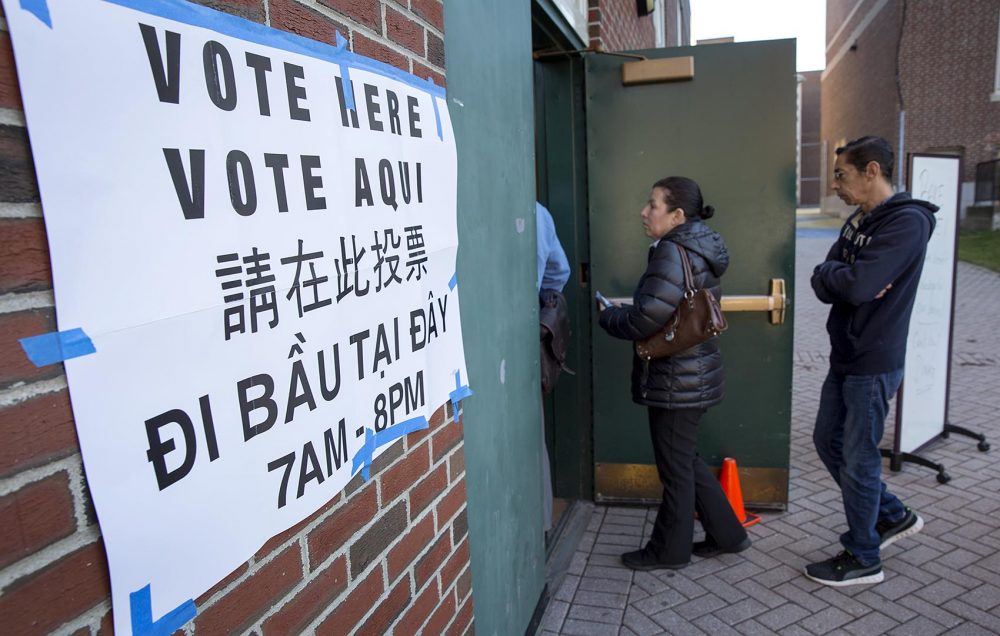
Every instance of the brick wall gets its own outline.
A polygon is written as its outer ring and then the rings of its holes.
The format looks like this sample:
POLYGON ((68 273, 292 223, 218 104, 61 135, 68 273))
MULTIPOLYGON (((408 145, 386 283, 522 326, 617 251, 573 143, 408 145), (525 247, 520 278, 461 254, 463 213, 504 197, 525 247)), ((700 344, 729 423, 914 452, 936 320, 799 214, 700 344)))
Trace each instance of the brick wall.
MULTIPOLYGON (((827 31, 836 33, 839 27, 830 23, 836 15, 846 14, 844 6, 860 5, 851 18, 827 51, 826 68, 822 76, 821 109, 821 136, 828 154, 827 173, 832 170, 832 152, 840 143, 868 134, 886 137, 895 149, 898 137, 898 102, 895 78, 896 70, 896 53, 901 18, 900 3, 890 1, 872 16, 871 11, 879 4, 879 0, 859 0, 857 4, 848 0, 829 0, 827 12, 827 31), (870 16, 870 21, 856 39, 851 37, 870 16)), ((845 207, 829 190, 830 174, 825 174, 822 202, 824 211, 844 212, 845 207)))
MULTIPOLYGON (((184 629, 188 634, 256 633, 284 635, 314 630, 316 634, 344 634, 361 625, 361 633, 471 633, 473 606, 469 560, 462 423, 452 424, 447 404, 434 414, 428 430, 412 434, 390 448, 373 464, 369 482, 357 478, 316 514, 271 540, 212 590, 195 599, 199 616, 184 629)), ((6 21, 0 22, 0 440, 0 625, 7 636, 60 632, 75 636, 112 634, 108 571, 103 544, 85 479, 62 365, 35 368, 26 360, 17 339, 55 330, 54 303, 46 237, 6 21)), ((355 51, 445 84, 442 0, 204 0, 202 4, 332 44, 339 29, 355 51)))
POLYGON ((588 22, 591 47, 599 50, 612 52, 619 51, 651 48, 655 47, 655 28, 653 20, 663 20, 664 16, 655 11, 649 16, 639 17, 635 0, 589 0, 588 22))
MULTIPOLYGON (((975 164, 995 157, 1000 150, 1000 102, 991 101, 996 67, 998 5, 996 0, 910 0, 904 17, 901 2, 888 1, 867 25, 863 24, 879 0, 827 0, 827 67, 822 80, 822 138, 830 155, 838 143, 866 134, 882 135, 897 148, 900 104, 896 84, 897 44, 899 48, 899 73, 905 116, 904 153, 950 150, 962 153, 964 163, 963 181, 973 181, 975 164), (864 26, 863 31, 855 38, 857 28, 864 26)), ((840 209, 827 186, 824 208, 840 209)))
POLYGON ((907 12, 901 51, 900 69, 907 123, 905 141, 908 153, 951 148, 963 151, 963 181, 975 181, 975 163, 995 158, 1000 150, 1000 102, 990 100, 994 87, 997 58, 998 16, 1000 5, 996 0, 941 0, 918 3, 907 12))

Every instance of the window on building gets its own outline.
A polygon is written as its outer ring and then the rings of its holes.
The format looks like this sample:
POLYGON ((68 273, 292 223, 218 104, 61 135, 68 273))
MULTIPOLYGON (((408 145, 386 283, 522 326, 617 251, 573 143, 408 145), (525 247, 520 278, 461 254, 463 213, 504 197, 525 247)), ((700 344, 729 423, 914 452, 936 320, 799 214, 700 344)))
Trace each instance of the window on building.
POLYGON ((655 47, 660 48, 666 46, 666 38, 665 29, 666 25, 665 6, 665 0, 654 0, 654 6, 653 19, 655 31, 655 47))

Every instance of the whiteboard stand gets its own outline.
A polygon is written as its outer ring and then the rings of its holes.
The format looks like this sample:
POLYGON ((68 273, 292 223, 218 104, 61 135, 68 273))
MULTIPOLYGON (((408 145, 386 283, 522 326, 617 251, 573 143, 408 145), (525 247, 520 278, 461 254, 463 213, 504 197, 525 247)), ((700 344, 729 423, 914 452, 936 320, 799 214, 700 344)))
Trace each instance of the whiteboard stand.
POLYGON ((961 159, 955 156, 927 154, 910 154, 908 164, 908 187, 914 198, 926 200, 939 206, 934 233, 928 242, 923 271, 919 283, 908 335, 904 380, 897 395, 895 433, 892 449, 880 449, 881 455, 890 459, 890 470, 898 472, 905 461, 936 470, 938 483, 946 483, 951 480, 943 465, 916 454, 936 438, 947 438, 952 432, 978 440, 978 450, 985 453, 990 447, 983 435, 948 422, 948 415, 957 257, 961 159))
POLYGON ((977 449, 981 452, 986 452, 990 450, 990 445, 986 440, 985 435, 957 425, 946 423, 944 427, 944 431, 940 434, 941 437, 947 439, 950 433, 954 433, 969 437, 978 440, 977 449))

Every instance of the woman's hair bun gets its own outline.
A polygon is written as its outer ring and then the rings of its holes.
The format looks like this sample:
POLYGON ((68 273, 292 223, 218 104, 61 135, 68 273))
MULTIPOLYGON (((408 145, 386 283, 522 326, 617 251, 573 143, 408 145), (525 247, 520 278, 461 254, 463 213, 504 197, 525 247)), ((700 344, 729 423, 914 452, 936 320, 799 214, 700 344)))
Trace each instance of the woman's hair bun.
POLYGON ((707 205, 703 207, 700 215, 702 219, 708 219, 712 217, 715 213, 715 209, 712 205, 707 205))

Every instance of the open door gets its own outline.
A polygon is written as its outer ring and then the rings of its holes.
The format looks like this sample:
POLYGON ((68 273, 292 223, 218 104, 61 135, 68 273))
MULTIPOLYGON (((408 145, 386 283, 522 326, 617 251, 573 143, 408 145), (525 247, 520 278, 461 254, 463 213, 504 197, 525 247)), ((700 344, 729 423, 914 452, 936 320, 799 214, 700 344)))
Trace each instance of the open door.
MULTIPOLYGON (((624 85, 623 67, 638 60, 617 55, 587 54, 584 61, 589 269, 588 299, 596 288, 608 296, 629 298, 644 268, 649 241, 642 232, 639 215, 652 183, 663 176, 678 175, 695 179, 717 215, 708 223, 725 237, 731 253, 731 264, 722 282, 729 329, 721 338, 726 370, 725 402, 708 411, 699 434, 699 451, 709 465, 720 466, 724 457, 736 457, 746 503, 760 507, 783 508, 787 506, 793 349, 792 314, 783 310, 793 289, 796 179, 796 90, 794 41, 785 40, 637 51, 646 58, 690 58, 694 76, 684 77, 689 60, 677 60, 658 70, 647 61, 628 68, 628 75, 652 73, 651 83, 624 85), (679 67, 682 78, 658 82, 657 74, 670 76, 679 67)), ((655 471, 645 408, 631 403, 630 378, 632 351, 628 343, 608 337, 596 323, 596 305, 590 300, 594 490, 595 501, 659 500, 662 490, 655 471)))

